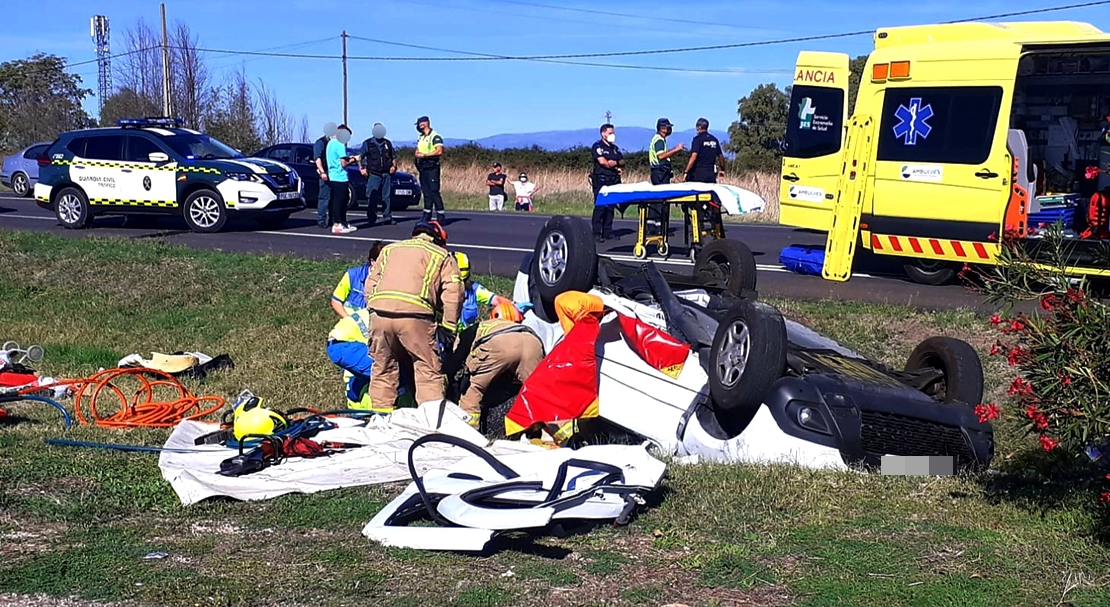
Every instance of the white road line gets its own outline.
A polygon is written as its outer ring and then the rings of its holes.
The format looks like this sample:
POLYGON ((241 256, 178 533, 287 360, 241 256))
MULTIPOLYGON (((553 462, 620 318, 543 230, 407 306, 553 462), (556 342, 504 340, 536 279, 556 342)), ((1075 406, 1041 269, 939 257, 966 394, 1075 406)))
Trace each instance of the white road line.
MULTIPOLYGON (((396 239, 392 239, 326 234, 315 234, 295 232, 267 231, 254 231, 254 233, 278 236, 297 236, 301 237, 359 241, 368 242, 382 241, 389 243, 400 241, 396 239)), ((530 253, 533 249, 457 243, 451 243, 450 247, 455 248, 509 252, 530 253)), ((657 264, 689 267, 695 265, 687 259, 676 260, 652 259, 657 264)), ((792 273, 784 267, 764 264, 756 264, 757 270, 763 272, 792 273)), ((22 219, 50 221, 57 221, 52 217, 13 215, 6 215, 0 214, 0 218, 7 217, 22 219)), ((645 261, 631 256, 610 254, 605 256, 618 261, 631 262, 645 261)), ((852 278, 874 279, 879 277, 863 273, 853 273, 852 278)))

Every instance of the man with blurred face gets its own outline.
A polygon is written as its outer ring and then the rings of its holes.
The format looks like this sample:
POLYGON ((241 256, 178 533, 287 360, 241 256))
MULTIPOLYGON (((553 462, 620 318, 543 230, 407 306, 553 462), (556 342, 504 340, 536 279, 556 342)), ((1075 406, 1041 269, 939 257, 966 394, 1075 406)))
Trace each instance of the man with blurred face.
POLYGON ((396 170, 394 149, 391 141, 385 137, 386 129, 382 123, 374 123, 372 130, 372 137, 365 140, 362 145, 359 158, 360 173, 367 179, 367 199, 368 203, 367 214, 372 226, 376 221, 377 215, 376 210, 379 204, 382 206, 382 219, 384 224, 393 225, 397 222, 392 218, 391 203, 392 177, 396 170))
POLYGON ((329 228, 328 220, 330 193, 330 186, 328 182, 328 176, 325 153, 327 144, 335 135, 337 131, 337 125, 333 122, 327 122, 323 129, 324 135, 315 141, 313 148, 313 157, 319 179, 319 186, 317 212, 317 227, 329 228))

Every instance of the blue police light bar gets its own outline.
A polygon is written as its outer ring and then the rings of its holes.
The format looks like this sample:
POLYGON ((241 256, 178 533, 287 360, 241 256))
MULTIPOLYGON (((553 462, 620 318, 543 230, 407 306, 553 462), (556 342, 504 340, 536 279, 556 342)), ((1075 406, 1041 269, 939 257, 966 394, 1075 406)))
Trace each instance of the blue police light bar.
POLYGON ((184 123, 181 118, 147 118, 121 119, 117 120, 117 125, 121 127, 131 126, 146 127, 181 127, 184 123))

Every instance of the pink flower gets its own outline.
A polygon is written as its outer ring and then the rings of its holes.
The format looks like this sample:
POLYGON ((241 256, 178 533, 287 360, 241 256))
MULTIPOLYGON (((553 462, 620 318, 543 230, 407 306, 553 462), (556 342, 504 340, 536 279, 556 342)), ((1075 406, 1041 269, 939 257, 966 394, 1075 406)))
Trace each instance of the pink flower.
POLYGON ((1040 307, 1044 310, 1050 312, 1054 311, 1060 307, 1061 303, 1055 294, 1050 293, 1043 296, 1040 301, 1040 307))
POLYGON ((1019 395, 1024 396, 1033 395, 1033 387, 1021 377, 1017 377, 1013 381, 1007 393, 1013 396, 1019 395))
POLYGON ((1069 301, 1073 303, 1078 303, 1082 302, 1085 298, 1085 294, 1080 290, 1069 287, 1067 290, 1066 295, 1069 301))
POLYGON ((991 316, 990 321, 991 324, 996 326, 1000 324, 1002 320, 999 314, 995 314, 991 316))
POLYGON ((1061 380, 1061 385, 1064 386, 1070 386, 1072 382, 1072 379, 1068 376, 1064 376, 1061 380))
POLYGON ((1019 332, 1024 330, 1026 326, 1021 320, 1015 319, 1010 322, 1010 330, 1013 332, 1019 332))
POLYGON ((994 242, 997 241, 998 237, 995 233, 991 233, 988 237, 988 241, 994 242))
POLYGON ((1028 352, 1019 346, 1015 346, 1008 354, 1008 362, 1009 366, 1015 366, 1020 364, 1028 359, 1028 352))
POLYGON ((1045 451, 1051 451, 1056 448, 1059 444, 1059 442, 1046 436, 1041 436, 1039 440, 1042 447, 1045 451))
POLYGON ((975 411, 981 424, 999 418, 1000 414, 999 408, 994 404, 980 404, 975 407, 975 411))

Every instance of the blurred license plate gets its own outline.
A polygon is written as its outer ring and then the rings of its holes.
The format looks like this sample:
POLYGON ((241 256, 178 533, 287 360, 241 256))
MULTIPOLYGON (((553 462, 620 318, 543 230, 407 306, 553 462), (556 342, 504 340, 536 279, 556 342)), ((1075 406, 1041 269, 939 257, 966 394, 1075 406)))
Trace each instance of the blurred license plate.
POLYGON ((278 193, 277 198, 279 200, 285 200, 296 199, 300 197, 300 192, 285 192, 283 193, 278 193))
POLYGON ((412 190, 410 189, 397 189, 393 192, 397 195, 401 195, 404 196, 408 195, 412 195, 412 190))

